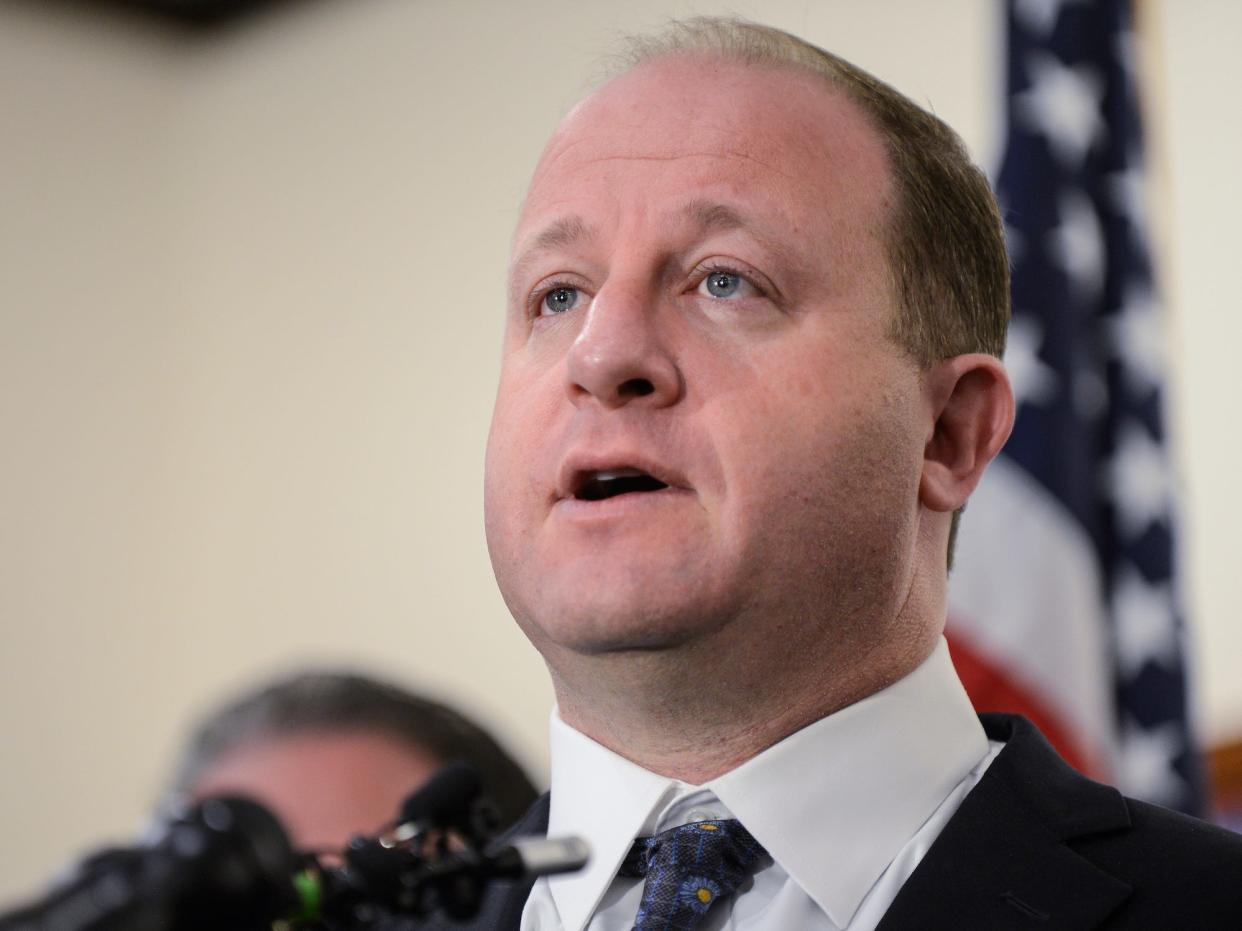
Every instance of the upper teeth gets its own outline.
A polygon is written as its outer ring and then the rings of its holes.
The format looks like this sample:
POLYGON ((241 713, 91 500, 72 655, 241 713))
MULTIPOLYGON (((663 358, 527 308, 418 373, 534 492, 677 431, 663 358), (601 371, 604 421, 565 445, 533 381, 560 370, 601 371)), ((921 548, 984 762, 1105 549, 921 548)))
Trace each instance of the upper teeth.
POLYGON ((630 477, 637 477, 647 474, 640 470, 631 468, 620 468, 622 469, 601 470, 594 473, 594 479, 597 481, 608 481, 621 478, 630 477))

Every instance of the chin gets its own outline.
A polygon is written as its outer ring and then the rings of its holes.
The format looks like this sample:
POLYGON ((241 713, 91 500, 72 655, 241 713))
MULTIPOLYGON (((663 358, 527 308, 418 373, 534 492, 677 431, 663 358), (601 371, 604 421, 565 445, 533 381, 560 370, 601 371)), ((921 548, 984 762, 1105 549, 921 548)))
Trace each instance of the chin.
POLYGON ((591 592, 575 591, 570 598, 558 599, 544 597, 534 609, 515 616, 535 646, 543 653, 549 647, 584 655, 594 655, 632 651, 657 651, 673 649, 714 632, 720 625, 720 613, 705 610, 705 603, 690 596, 684 588, 663 597, 658 589, 646 585, 639 590, 623 591, 616 588, 601 589, 591 592))

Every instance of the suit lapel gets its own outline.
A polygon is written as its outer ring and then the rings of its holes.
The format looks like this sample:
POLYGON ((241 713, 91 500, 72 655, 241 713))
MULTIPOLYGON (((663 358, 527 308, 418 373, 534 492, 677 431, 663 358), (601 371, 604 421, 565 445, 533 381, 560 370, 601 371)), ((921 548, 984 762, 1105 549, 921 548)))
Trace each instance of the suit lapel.
POLYGON ((959 931, 1005 928, 1054 928, 1066 931, 1097 928, 1130 894, 1130 887, 1077 854, 1067 842, 1095 833, 1129 829, 1129 814, 1117 790, 1094 783, 1069 768, 1025 719, 999 715, 983 715, 989 738, 1006 741, 1006 746, 962 804, 896 898, 876 931, 949 927, 959 931))

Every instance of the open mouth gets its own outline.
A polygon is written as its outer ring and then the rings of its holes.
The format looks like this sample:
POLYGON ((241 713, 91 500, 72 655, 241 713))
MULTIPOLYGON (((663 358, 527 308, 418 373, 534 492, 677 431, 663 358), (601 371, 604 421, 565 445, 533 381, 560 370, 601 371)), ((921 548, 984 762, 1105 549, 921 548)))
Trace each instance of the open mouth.
POLYGON ((584 501, 599 501, 625 494, 655 492, 669 487, 667 484, 640 470, 627 468, 621 469, 601 470, 582 473, 575 484, 574 499, 584 501))

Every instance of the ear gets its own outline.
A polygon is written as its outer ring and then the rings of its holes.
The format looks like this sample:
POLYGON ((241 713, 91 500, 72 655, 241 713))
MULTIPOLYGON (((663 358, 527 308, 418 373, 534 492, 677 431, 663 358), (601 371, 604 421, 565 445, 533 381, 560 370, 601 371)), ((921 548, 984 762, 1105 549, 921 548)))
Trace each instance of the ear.
POLYGON ((921 503, 934 511, 954 511, 963 506, 979 481, 986 466, 994 458, 1009 435, 1014 422, 1014 401, 1010 383, 1000 360, 988 354, 964 354, 936 363, 925 375, 925 389, 933 425, 925 447, 919 494, 921 503))

